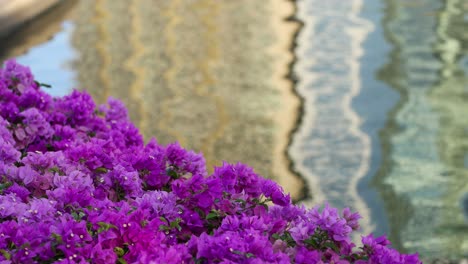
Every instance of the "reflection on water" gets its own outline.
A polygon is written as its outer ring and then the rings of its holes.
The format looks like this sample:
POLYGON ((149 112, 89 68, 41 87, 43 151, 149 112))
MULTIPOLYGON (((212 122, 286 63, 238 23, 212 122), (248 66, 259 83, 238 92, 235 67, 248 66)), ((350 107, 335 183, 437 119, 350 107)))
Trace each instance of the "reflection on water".
MULTIPOLYGON (((386 16, 383 23, 387 39, 394 45, 388 62, 379 73, 381 79, 400 93, 401 99, 392 112, 382 135, 383 147, 383 163, 375 179, 376 184, 382 193, 390 220, 391 234, 393 240, 397 242, 400 248, 408 232, 415 232, 415 226, 411 227, 411 220, 420 210, 421 206, 411 201, 410 195, 425 195, 425 190, 436 196, 433 189, 437 187, 435 175, 440 165, 438 161, 436 139, 438 127, 437 121, 438 117, 433 111, 425 95, 437 80, 437 74, 440 64, 431 49, 436 37, 433 31, 436 25, 436 18, 433 14, 441 5, 437 0, 424 4, 417 4, 409 5, 403 1, 386 1, 386 16)), ((426 232, 431 233, 432 229, 427 226, 431 220, 429 218, 419 217, 418 225, 426 225, 426 232)))
POLYGON ((467 199, 468 189, 468 169, 465 165, 465 159, 468 153, 468 120, 466 116, 468 109, 467 101, 468 97, 468 76, 467 65, 463 63, 468 56, 468 37, 466 30, 468 23, 467 17, 468 11, 468 2, 459 0, 448 0, 438 16, 438 26, 437 31, 438 39, 435 48, 442 64, 439 74, 439 82, 430 92, 429 97, 434 109, 438 110, 440 117, 439 121, 441 129, 438 136, 439 156, 446 169, 444 176, 447 178, 445 183, 446 191, 443 197, 444 212, 448 216, 441 221, 439 232, 446 242, 452 244, 448 250, 454 254, 462 251, 468 257, 468 203, 467 199))
POLYGON ((86 88, 101 103, 110 95, 125 100, 133 119, 147 137, 155 135, 163 143, 178 140, 185 146, 204 152, 211 165, 223 160, 247 162, 264 175, 273 177, 299 197, 302 183, 289 169, 289 165, 303 176, 310 191, 308 205, 326 200, 338 207, 350 206, 360 211, 368 222, 363 222, 366 232, 388 233, 395 246, 406 251, 419 251, 424 257, 468 258, 468 120, 465 116, 468 111, 468 3, 463 0, 297 0, 296 15, 304 24, 295 40, 298 24, 286 19, 295 12, 292 2, 283 0, 187 1, 142 0, 138 1, 85 0, 65 1, 55 19, 38 20, 39 29, 30 29, 26 35, 31 36, 41 28, 51 28, 46 35, 43 30, 37 39, 16 36, 0 45, 0 56, 17 55, 35 45, 18 60, 31 66, 39 79, 56 87, 51 93, 62 95, 76 83, 79 88, 86 88), (303 100, 301 121, 291 137, 297 118, 299 101, 292 92, 293 87, 303 100), (298 79, 296 88, 287 77, 289 65, 298 79), (56 30, 62 24, 62 29, 51 41, 39 45, 56 30), (297 43, 295 64, 291 64, 293 41, 297 43), (74 70, 70 71, 62 66, 71 64, 74 70))
POLYGON ((383 135, 383 140, 388 147, 384 156, 384 163, 375 181, 382 192, 387 210, 389 215, 392 235, 402 247, 410 251, 418 250, 422 255, 433 256, 459 257, 468 252, 468 226, 463 218, 461 200, 463 193, 468 190, 467 171, 463 166, 463 158, 467 147, 462 147, 467 139, 465 130, 467 122, 463 114, 466 110, 466 98, 462 97, 466 82, 454 66, 460 55, 460 41, 448 36, 463 36, 464 32, 455 32, 451 24, 459 20, 458 16, 463 16, 461 1, 420 1, 410 4, 403 0, 399 1, 387 0, 387 13, 384 23, 386 37, 394 46, 390 61, 380 72, 381 79, 400 92, 401 101, 392 112, 391 118, 383 135))
POLYGON ((163 144, 178 140, 184 147, 204 152, 209 168, 223 160, 248 163, 263 175, 276 179, 297 199, 301 193, 301 180, 288 169, 289 161, 285 155, 290 133, 297 119, 298 100, 292 93, 292 82, 285 78, 293 55, 288 50, 291 43, 291 36, 297 28, 297 24, 284 20, 294 12, 292 3, 279 0, 269 1, 267 5, 263 0, 221 1, 204 0, 196 1, 148 1, 83 0, 78 3, 73 20, 75 27, 72 38, 72 45, 80 55, 73 62, 80 87, 88 90, 99 103, 104 103, 107 97, 112 96, 123 100, 129 109, 130 115, 147 139, 153 135, 163 144))
MULTIPOLYGON (((296 69, 297 74, 300 79, 297 88, 299 94, 305 98, 304 113, 301 126, 295 136, 290 151, 297 169, 307 180, 314 199, 313 203, 328 201, 333 205, 342 208, 348 206, 358 209, 365 219, 369 219, 367 207, 357 192, 357 183, 366 174, 369 165, 370 151, 369 137, 359 129, 360 119, 351 107, 351 99, 358 94, 361 88, 361 83, 359 77, 359 59, 363 53, 361 45, 366 36, 372 29, 372 25, 358 16, 362 5, 362 0, 345 1, 337 0, 330 1, 309 0, 299 2, 298 11, 298 18, 306 23, 298 40, 297 54, 299 58, 296 69)), ((370 223, 364 223, 365 231, 369 231, 370 223)))
POLYGON ((71 70, 71 65, 67 64, 76 57, 76 52, 68 45, 73 29, 73 25, 68 22, 63 24, 63 29, 53 37, 54 38, 47 42, 32 48, 25 54, 17 57, 17 61, 22 64, 32 66, 32 71, 36 78, 51 85, 53 87, 46 89, 49 93, 55 96, 63 96, 69 93, 73 87, 77 87, 75 80, 75 72, 71 70), (55 52, 52 58, 44 58, 44 54, 46 54, 52 50, 55 52), (41 65, 41 67, 34 67, 34 65, 41 65), (54 78, 50 78, 50 76, 54 76, 54 78))

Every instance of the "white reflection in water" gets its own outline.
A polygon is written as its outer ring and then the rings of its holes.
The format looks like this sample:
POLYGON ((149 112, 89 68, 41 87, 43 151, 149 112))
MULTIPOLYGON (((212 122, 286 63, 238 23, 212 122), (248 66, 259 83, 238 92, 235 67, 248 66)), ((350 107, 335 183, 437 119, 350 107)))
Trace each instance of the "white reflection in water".
POLYGON ((321 203, 327 201, 340 208, 349 207, 359 211, 368 222, 361 222, 365 233, 373 229, 369 222, 369 210, 357 192, 357 182, 365 176, 369 168, 371 149, 369 136, 360 130, 361 120, 351 107, 351 100, 359 93, 361 86, 359 75, 359 60, 363 53, 362 44, 374 25, 358 16, 363 4, 361 0, 344 1, 340 0, 304 0, 298 2, 298 18, 304 22, 304 26, 299 37, 297 53, 299 60, 295 69, 300 81, 297 87, 298 93, 305 98, 304 113, 301 125, 294 137, 289 153, 295 162, 295 167, 307 180, 313 199, 310 204, 321 203))

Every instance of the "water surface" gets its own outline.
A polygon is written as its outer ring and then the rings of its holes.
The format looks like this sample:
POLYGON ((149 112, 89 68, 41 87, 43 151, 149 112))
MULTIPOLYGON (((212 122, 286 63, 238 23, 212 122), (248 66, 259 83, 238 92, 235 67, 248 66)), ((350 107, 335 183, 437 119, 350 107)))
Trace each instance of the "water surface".
POLYGON ((389 235, 395 247, 408 252, 418 251, 425 257, 459 258, 468 256, 468 86, 468 2, 461 0, 298 0, 294 6, 290 1, 272 0, 214 1, 153 1, 83 1, 64 6, 48 23, 38 21, 42 28, 55 28, 33 42, 17 36, 10 46, 4 44, 0 49, 3 58, 20 54, 18 61, 31 66, 38 79, 53 84, 52 95, 68 94, 70 86, 88 90, 100 104, 109 96, 120 98, 127 104, 132 118, 147 138, 155 135, 162 144, 177 140, 186 147, 204 152, 210 165, 217 164, 222 160, 247 162, 265 176, 275 178, 299 198, 304 185, 307 199, 301 202, 312 205, 326 201, 340 208, 350 206, 364 216, 363 231, 389 235))

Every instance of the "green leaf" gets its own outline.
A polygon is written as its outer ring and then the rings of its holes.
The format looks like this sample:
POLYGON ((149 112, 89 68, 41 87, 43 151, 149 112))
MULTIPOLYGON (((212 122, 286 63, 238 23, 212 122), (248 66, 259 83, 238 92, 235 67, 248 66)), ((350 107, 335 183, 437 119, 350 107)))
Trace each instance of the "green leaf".
POLYGON ((120 264, 127 264, 127 262, 122 258, 118 258, 117 263, 120 264))
POLYGON ((330 241, 328 241, 323 244, 324 247, 333 249, 335 252, 339 252, 339 249, 335 243, 330 241))
POLYGON ((105 113, 104 112, 99 110, 100 109, 95 109, 94 112, 95 115, 101 116, 105 116, 105 113))
POLYGON ((150 175, 150 170, 146 169, 143 169, 138 171, 140 177, 143 177, 148 175, 149 173, 150 175))
POLYGON ((37 81, 34 81, 38 86, 47 88, 51 88, 52 86, 49 84, 41 83, 37 81))
POLYGON ((174 179, 178 179, 179 177, 178 173, 173 169, 171 168, 170 168, 166 169, 166 171, 167 175, 174 179))
POLYGON ((204 211, 197 207, 195 207, 194 210, 196 212, 199 214, 200 218, 206 218, 206 216, 204 212, 204 211))
POLYGON ((16 249, 16 246, 14 242, 12 241, 11 241, 8 246, 8 248, 14 250, 12 249, 16 249))
POLYGON ((87 231, 91 237, 92 236, 94 235, 93 227, 92 223, 88 222, 86 224, 87 231))
POLYGON ((169 231, 171 228, 169 226, 165 225, 160 225, 159 228, 160 231, 169 231))
POLYGON ((108 169, 104 167, 99 167, 95 169, 95 173, 107 173, 108 171, 108 169))
POLYGON ((62 236, 58 234, 54 233, 52 233, 51 236, 60 244, 64 243, 63 242, 62 236))
POLYGON ((100 233, 104 231, 108 231, 109 229, 113 228, 117 229, 117 227, 109 223, 102 222, 98 222, 99 227, 100 226, 97 232, 100 233))
POLYGON ((296 246, 296 242, 293 238, 289 232, 285 231, 280 237, 280 239, 287 243, 289 247, 290 246, 292 247, 296 246))
POLYGON ((116 253, 118 257, 122 257, 125 253, 124 249, 120 247, 115 247, 114 250, 115 254, 116 253))
POLYGON ((57 173, 60 176, 64 176, 65 174, 61 169, 55 166, 48 169, 48 170, 53 173, 57 173))
POLYGON ((250 253, 246 253, 245 255, 247 258, 251 258, 256 256, 254 254, 249 252, 250 253))
POLYGON ((84 212, 77 212, 75 211, 71 213, 71 214, 75 220, 79 221, 80 220, 86 215, 84 212))
MULTIPOLYGON (((247 204, 245 203, 247 202, 243 199, 235 199, 234 201, 239 203, 243 205, 247 204)), ((254 202, 255 204, 255 200, 254 198, 254 202)))
POLYGON ((3 255, 6 260, 10 260, 11 258, 11 254, 5 250, 4 249, 0 249, 0 253, 3 255))
POLYGON ((95 137, 96 136, 96 132, 94 131, 90 131, 86 134, 90 137, 95 137))
POLYGON ((210 220, 216 218, 218 218, 220 216, 218 212, 214 211, 212 211, 206 216, 206 220, 210 220))
POLYGON ((13 183, 9 181, 6 182, 2 184, 0 184, 0 191, 1 191, 8 188, 13 185, 13 183))
POLYGON ((238 250, 232 250, 232 253, 235 254, 240 255, 244 255, 244 253, 238 250))
POLYGON ((76 220, 80 220, 78 215, 77 212, 72 212, 71 214, 74 219, 76 220))
POLYGON ((181 222, 181 218, 176 218, 175 220, 170 223, 170 227, 171 229, 175 228, 179 231, 181 231, 182 228, 181 227, 179 223, 181 222))

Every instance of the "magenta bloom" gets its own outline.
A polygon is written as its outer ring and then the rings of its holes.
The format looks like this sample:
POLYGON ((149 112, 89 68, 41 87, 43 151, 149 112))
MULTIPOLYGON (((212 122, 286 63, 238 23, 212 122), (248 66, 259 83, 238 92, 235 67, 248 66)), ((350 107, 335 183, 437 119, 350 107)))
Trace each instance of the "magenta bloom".
POLYGON ((42 91, 28 68, 8 60, 0 71, 0 263, 235 263, 420 263, 416 255, 404 255, 389 247, 389 242, 385 238, 363 237, 363 248, 357 248, 350 240, 351 233, 359 228, 359 215, 345 208, 340 215, 337 209, 329 207, 308 209, 292 204, 289 195, 274 181, 262 178, 246 165, 224 163, 209 176, 203 155, 183 148, 177 143, 162 146, 153 138, 145 145, 139 130, 129 120, 126 108, 120 101, 110 98, 107 105, 96 106, 90 95, 85 92, 75 91, 63 98, 53 98, 42 91))

